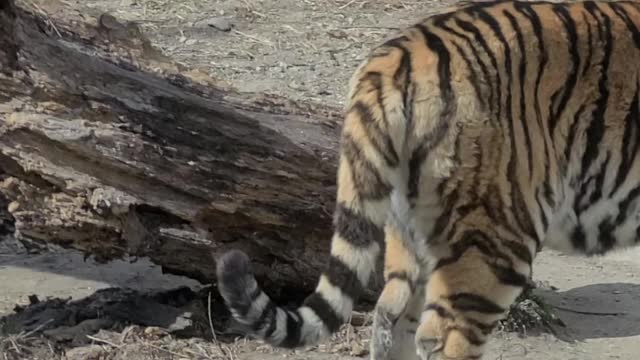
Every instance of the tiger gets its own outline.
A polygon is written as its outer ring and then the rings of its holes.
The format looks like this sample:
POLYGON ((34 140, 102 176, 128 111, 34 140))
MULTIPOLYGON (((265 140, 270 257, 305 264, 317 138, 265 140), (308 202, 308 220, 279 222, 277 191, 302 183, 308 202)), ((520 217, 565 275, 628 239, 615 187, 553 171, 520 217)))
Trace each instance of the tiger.
POLYGON ((370 359, 470 360, 483 358, 488 340, 515 300, 532 281, 532 263, 543 247, 580 256, 599 256, 616 249, 633 247, 640 242, 640 7, 638 1, 546 1, 496 0, 460 3, 389 35, 369 52, 350 78, 340 138, 336 197, 330 255, 314 290, 297 309, 277 306, 255 281, 248 255, 233 249, 216 260, 217 286, 234 319, 246 328, 246 334, 279 348, 310 346, 325 340, 349 320, 355 304, 371 280, 378 259, 383 259, 383 285, 374 308, 369 353, 370 359))

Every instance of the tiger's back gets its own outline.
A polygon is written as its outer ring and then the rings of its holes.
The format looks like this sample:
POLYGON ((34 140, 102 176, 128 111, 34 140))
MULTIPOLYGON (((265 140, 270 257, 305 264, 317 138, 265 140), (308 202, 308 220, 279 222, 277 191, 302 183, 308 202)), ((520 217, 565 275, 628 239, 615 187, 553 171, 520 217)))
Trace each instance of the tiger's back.
POLYGON ((536 253, 545 245, 572 253, 598 254, 637 243, 640 226, 637 197, 640 193, 639 133, 640 3, 627 1, 566 3, 497 1, 468 4, 430 17, 374 49, 352 78, 342 137, 334 234, 329 264, 315 291, 299 309, 289 311, 277 307, 259 288, 247 269, 247 257, 235 251, 218 262, 220 290, 237 319, 253 327, 253 334, 279 346, 297 346, 314 343, 332 333, 347 319, 360 290, 366 286, 377 257, 384 252, 386 283, 378 301, 371 344, 371 359, 433 359, 479 359, 491 330, 528 283, 536 253))

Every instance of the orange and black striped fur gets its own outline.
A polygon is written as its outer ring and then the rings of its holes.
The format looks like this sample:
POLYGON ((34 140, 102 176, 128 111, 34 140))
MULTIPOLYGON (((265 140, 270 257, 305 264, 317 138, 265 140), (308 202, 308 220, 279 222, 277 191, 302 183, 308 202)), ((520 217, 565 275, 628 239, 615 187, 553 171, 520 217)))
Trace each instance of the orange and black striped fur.
POLYGON ((253 335, 279 347, 294 347, 316 343, 336 331, 349 316, 360 290, 367 285, 378 256, 385 255, 385 285, 377 305, 371 343, 371 359, 482 359, 484 345, 493 328, 528 283, 534 257, 542 246, 589 255, 634 245, 640 240, 640 2, 625 1, 572 3, 493 1, 467 4, 433 15, 375 48, 353 76, 343 128, 338 176, 337 204, 330 259, 315 291, 298 309, 286 310, 275 305, 259 288, 249 270, 249 259, 242 252, 227 253, 218 263, 219 288, 236 319, 249 326, 253 335))

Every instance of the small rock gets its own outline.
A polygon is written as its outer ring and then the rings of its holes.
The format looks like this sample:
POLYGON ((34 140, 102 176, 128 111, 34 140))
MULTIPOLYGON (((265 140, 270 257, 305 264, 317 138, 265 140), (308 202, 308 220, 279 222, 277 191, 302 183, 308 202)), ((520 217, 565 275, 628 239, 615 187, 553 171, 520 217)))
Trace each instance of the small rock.
POLYGON ((356 356, 358 357, 366 355, 368 352, 366 348, 361 344, 356 342, 352 342, 351 346, 350 355, 352 356, 356 356))
POLYGON ((344 39, 348 36, 346 32, 342 30, 338 29, 335 29, 328 31, 328 35, 331 37, 338 39, 344 39))
POLYGON ((227 32, 231 30, 233 26, 231 22, 228 18, 224 17, 213 17, 211 18, 203 19, 195 22, 193 27, 212 27, 218 30, 222 31, 227 32))
POLYGON ((20 205, 20 203, 16 201, 12 201, 8 206, 8 210, 11 214, 12 213, 19 209, 20 205))
POLYGON ((144 335, 150 338, 154 339, 158 339, 164 337, 168 335, 168 332, 164 329, 155 326, 151 326, 144 329, 144 335))
POLYGON ((108 29, 112 30, 116 30, 123 29, 124 25, 117 20, 113 15, 107 13, 103 13, 100 17, 99 21, 102 26, 108 29))

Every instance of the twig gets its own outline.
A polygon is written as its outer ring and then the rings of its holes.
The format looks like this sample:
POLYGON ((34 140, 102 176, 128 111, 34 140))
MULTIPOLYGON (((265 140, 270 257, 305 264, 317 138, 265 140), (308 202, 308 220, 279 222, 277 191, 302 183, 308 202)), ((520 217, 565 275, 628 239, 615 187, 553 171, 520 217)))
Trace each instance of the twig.
POLYGON ((91 335, 84 335, 88 338, 92 340, 97 342, 106 344, 115 348, 119 348, 123 345, 118 345, 108 340, 99 338, 91 335))
POLYGON ((15 350, 18 354, 22 354, 22 353, 19 348, 15 340, 15 338, 11 337, 13 338, 9 338, 9 340, 15 350))
POLYGON ((163 348, 159 346, 152 344, 148 342, 142 342, 143 345, 148 346, 153 348, 181 358, 188 358, 188 355, 183 353, 179 353, 166 349, 163 348))
POLYGON ((55 25, 51 20, 48 14, 40 7, 35 3, 34 2, 30 2, 30 3, 45 19, 48 25, 54 30, 58 37, 62 37, 61 33, 60 33, 55 25))
POLYGON ((551 305, 552 306, 557 309, 569 312, 586 315, 603 316, 617 316, 626 315, 626 313, 622 312, 599 312, 583 311, 559 306, 551 305))
POLYGON ((247 34, 234 29, 235 30, 231 30, 235 33, 245 37, 249 39, 267 46, 273 47, 273 43, 267 40, 261 39, 260 38, 253 35, 247 34))
POLYGON ((53 319, 49 319, 39 325, 34 329, 19 336, 25 338, 26 338, 35 333, 39 331, 45 326, 49 323, 53 321, 53 319))
POLYGON ((400 30, 400 28, 398 27, 394 27, 376 26, 342 26, 341 29, 374 29, 393 30, 400 30))
POLYGON ((345 8, 349 6, 355 2, 357 0, 352 0, 343 5, 337 8, 339 9, 340 9, 340 10, 345 8))
POLYGON ((217 338, 213 324, 212 318, 211 303, 211 293, 209 290, 208 297, 208 319, 210 328, 214 342, 217 345, 221 352, 223 356, 227 356, 231 359, 233 360, 233 355, 230 350, 227 354, 227 352, 217 338))
POLYGON ((282 27, 290 30, 299 35, 304 34, 304 32, 296 29, 293 26, 289 25, 282 25, 282 27))

